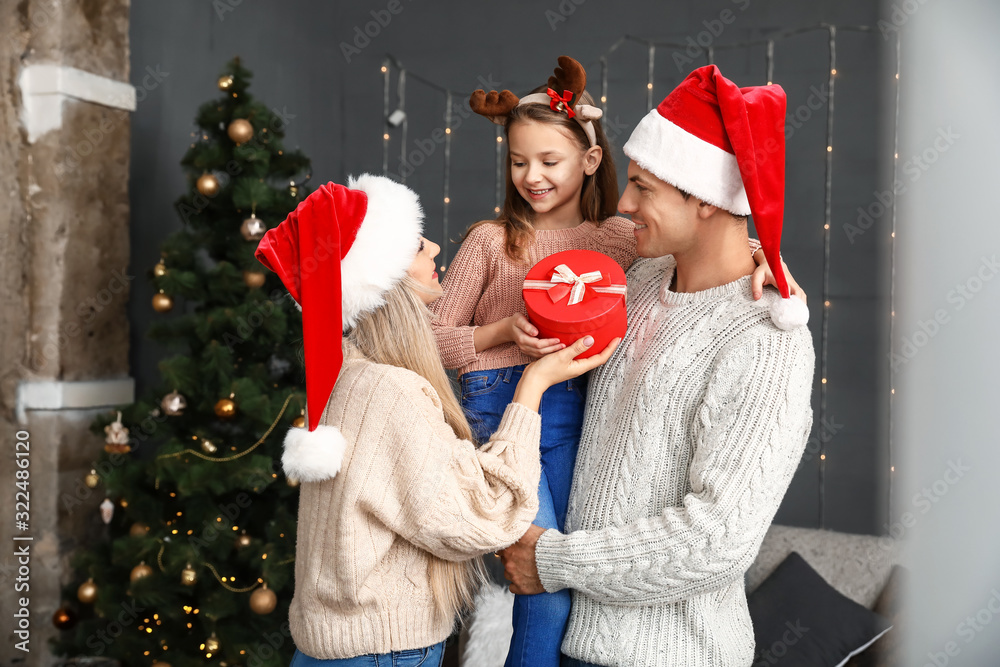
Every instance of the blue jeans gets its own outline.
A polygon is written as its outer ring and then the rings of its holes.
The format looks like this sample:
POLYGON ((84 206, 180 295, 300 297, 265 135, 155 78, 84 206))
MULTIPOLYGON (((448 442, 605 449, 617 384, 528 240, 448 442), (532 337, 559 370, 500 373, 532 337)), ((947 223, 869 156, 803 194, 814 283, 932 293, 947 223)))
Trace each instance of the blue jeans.
MULTIPOLYGON (((563 529, 583 419, 587 384, 586 378, 577 378, 551 387, 543 395, 539 411, 542 417, 540 447, 542 472, 539 487, 539 509, 533 523, 539 527, 563 529)), ((515 597, 512 622, 514 631, 505 667, 558 667, 560 660, 560 648, 570 609, 570 595, 568 589, 557 592, 515 597)), ((519 366, 466 373, 460 379, 463 409, 479 442, 485 443, 497 428, 507 406, 511 401, 525 366, 519 366)))
POLYGON ((429 647, 392 652, 385 654, 371 654, 342 659, 319 659, 308 656, 297 649, 291 663, 291 667, 440 667, 443 661, 445 641, 429 647))

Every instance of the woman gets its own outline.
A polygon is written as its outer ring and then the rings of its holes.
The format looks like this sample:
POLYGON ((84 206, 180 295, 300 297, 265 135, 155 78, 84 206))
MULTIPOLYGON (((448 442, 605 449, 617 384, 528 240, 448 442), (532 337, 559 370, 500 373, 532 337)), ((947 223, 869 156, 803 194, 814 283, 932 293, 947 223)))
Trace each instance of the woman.
POLYGON ((324 185, 262 240, 256 256, 278 273, 303 310, 309 431, 294 428, 286 439, 283 464, 288 475, 302 480, 296 559, 296 591, 290 610, 291 631, 297 647, 292 666, 439 665, 459 611, 470 603, 483 578, 480 555, 507 547, 524 534, 538 509, 540 400, 545 389, 603 364, 618 344, 587 360, 573 360, 593 341, 585 339, 527 366, 496 433, 478 449, 440 361, 426 306, 441 294, 434 258, 441 248, 422 237, 422 214, 414 192, 388 179, 365 175, 344 186, 324 185), (342 319, 342 360, 328 349, 336 343, 322 324, 342 319), (337 368, 331 393, 323 382, 337 368))

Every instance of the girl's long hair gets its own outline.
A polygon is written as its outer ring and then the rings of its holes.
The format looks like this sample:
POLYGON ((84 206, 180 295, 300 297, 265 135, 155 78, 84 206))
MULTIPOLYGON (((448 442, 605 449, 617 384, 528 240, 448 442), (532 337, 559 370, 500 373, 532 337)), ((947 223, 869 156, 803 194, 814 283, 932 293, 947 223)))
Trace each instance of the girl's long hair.
MULTIPOLYGON (((408 276, 384 295, 385 303, 380 307, 361 316, 354 327, 344 335, 345 358, 359 354, 372 362, 404 368, 416 373, 430 382, 440 398, 445 420, 459 439, 472 440, 473 434, 442 364, 430 323, 431 313, 417 293, 429 290, 408 276)), ((439 612, 446 618, 452 618, 471 607, 474 596, 488 579, 481 556, 462 562, 447 561, 430 554, 429 579, 439 612)))
MULTIPOLYGON (((508 137, 506 161, 506 192, 503 207, 496 220, 485 220, 473 224, 466 233, 483 224, 499 224, 505 227, 505 252, 512 261, 524 261, 526 247, 534 237, 533 219, 535 214, 529 202, 520 195, 512 181, 509 136, 510 128, 517 122, 532 121, 560 127, 571 133, 583 152, 590 148, 589 139, 579 123, 562 112, 553 111, 549 107, 539 104, 526 104, 515 107, 510 113, 505 124, 505 133, 508 137)), ((601 163, 593 175, 585 175, 581 193, 581 212, 584 219, 601 224, 605 219, 616 215, 619 192, 615 167, 609 143, 600 120, 593 120, 597 144, 604 151, 601 163)), ((588 92, 583 91, 578 103, 595 106, 595 102, 588 92)), ((546 92, 547 86, 540 86, 531 93, 546 92)))

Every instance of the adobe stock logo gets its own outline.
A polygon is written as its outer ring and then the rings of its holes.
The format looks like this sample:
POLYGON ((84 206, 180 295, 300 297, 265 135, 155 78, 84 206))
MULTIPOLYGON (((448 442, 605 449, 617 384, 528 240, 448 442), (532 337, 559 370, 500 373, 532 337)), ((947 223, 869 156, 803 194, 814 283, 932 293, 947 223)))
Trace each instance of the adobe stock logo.
POLYGON ((352 42, 341 41, 339 46, 346 62, 350 64, 353 57, 361 54, 363 50, 371 44, 391 22, 394 16, 400 15, 404 8, 400 0, 389 0, 384 9, 370 11, 373 20, 367 22, 362 25, 355 25, 353 32, 353 38, 352 42))
POLYGON ((919 351, 928 345, 953 318, 953 314, 965 308, 986 286, 1000 271, 1000 264, 996 253, 991 256, 983 256, 976 270, 963 281, 957 283, 946 295, 946 301, 953 306, 951 309, 937 308, 931 317, 925 320, 917 320, 919 329, 902 338, 895 350, 890 353, 889 358, 892 369, 896 372, 915 358, 919 351))
POLYGON ((874 200, 866 208, 858 207, 856 223, 847 222, 842 227, 849 242, 853 245, 857 237, 861 236, 889 211, 893 210, 897 198, 908 191, 910 185, 914 184, 962 137, 949 126, 947 128, 939 127, 931 144, 902 163, 900 170, 906 177, 908 183, 901 178, 894 179, 892 190, 878 191, 873 193, 874 200))
MULTIPOLYGON (((955 627, 954 634, 967 645, 976 639, 979 635, 985 631, 995 617, 1000 614, 1000 592, 996 587, 989 591, 990 597, 981 608, 970 614, 955 627)), ((951 664, 952 660, 961 654, 963 646, 951 638, 941 647, 942 651, 934 651, 926 653, 928 659, 921 667, 945 667, 951 664)), ((965 662, 961 664, 969 664, 965 662)))

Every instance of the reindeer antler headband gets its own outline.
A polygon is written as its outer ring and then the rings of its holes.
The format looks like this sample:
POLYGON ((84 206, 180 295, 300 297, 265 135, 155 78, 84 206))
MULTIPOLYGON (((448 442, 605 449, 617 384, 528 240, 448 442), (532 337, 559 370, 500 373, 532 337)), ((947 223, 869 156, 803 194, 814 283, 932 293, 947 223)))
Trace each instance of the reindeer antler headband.
POLYGON ((515 107, 526 104, 544 104, 554 111, 565 113, 568 118, 576 120, 584 130, 592 146, 597 145, 596 134, 592 121, 600 119, 603 114, 602 109, 586 104, 580 104, 579 100, 586 86, 586 72, 579 62, 569 56, 559 56, 558 61, 559 67, 555 68, 554 75, 548 78, 548 90, 544 93, 536 93, 520 98, 508 90, 486 92, 481 89, 475 91, 470 98, 470 106, 474 112, 486 117, 496 124, 504 125, 510 113, 515 107))

